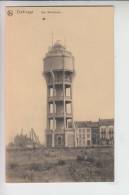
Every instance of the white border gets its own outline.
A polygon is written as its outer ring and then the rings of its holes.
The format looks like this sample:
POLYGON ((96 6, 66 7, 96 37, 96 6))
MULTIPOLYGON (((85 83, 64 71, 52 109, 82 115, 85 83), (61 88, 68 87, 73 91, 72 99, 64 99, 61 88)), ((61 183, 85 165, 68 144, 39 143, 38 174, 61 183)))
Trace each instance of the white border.
POLYGON ((76 2, 68 1, 65 2, 37 1, 28 2, 16 1, 13 2, 7 1, 5 2, 0 2, 0 29, 2 29, 0 32, 0 51, 0 94, 1 92, 0 101, 0 159, 0 195, 36 195, 34 194, 42 195, 59 195, 72 194, 76 195, 81 194, 81 195, 85 194, 92 195, 96 194, 99 195, 129 195, 129 118, 129 91, 128 87, 129 79, 129 1, 102 1, 82 2, 74 1, 76 2), (46 184, 42 183, 38 184, 8 184, 4 183, 4 175, 5 165, 4 140, 4 90, 4 7, 7 6, 28 6, 59 5, 113 5, 115 9, 115 48, 115 182, 111 183, 75 183, 52 183, 46 184))

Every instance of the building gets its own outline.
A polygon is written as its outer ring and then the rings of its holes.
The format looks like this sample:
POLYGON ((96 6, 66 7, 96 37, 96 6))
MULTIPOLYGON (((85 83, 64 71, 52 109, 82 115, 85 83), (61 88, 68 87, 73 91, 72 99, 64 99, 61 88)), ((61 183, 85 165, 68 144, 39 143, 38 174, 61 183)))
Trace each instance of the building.
POLYGON ((92 122, 94 121, 88 121, 87 124, 88 127, 91 128, 91 135, 92 145, 94 145, 94 146, 99 144, 99 126, 98 121, 92 122))
POLYGON ((78 147, 94 146, 105 145, 105 146, 109 145, 113 145, 114 143, 114 120, 112 119, 99 119, 99 120, 94 122, 92 121, 76 121, 75 124, 75 136, 76 134, 75 141, 75 146, 78 147))
POLYGON ((72 95, 72 82, 74 74, 74 58, 71 52, 69 52, 63 45, 62 46, 58 40, 49 50, 45 56, 44 61, 44 74, 47 86, 47 118, 46 139, 46 145, 49 147, 74 147, 75 145, 75 132, 73 120, 73 116, 72 95), (69 129, 68 124, 70 122, 71 122, 71 126, 69 129))
POLYGON ((75 122, 75 130, 76 128, 75 135, 75 147, 84 147, 91 146, 92 144, 92 128, 87 125, 87 122, 75 122))
POLYGON ((104 145, 113 145, 114 143, 114 120, 112 119, 99 119, 99 144, 104 145))

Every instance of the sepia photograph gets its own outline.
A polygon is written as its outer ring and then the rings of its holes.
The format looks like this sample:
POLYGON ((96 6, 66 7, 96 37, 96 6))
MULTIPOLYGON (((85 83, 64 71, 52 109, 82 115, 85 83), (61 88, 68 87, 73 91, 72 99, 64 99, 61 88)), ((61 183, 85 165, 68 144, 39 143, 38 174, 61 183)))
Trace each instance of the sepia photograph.
POLYGON ((32 183, 67 182, 114 182, 114 144, 115 140, 114 115, 114 10, 113 6, 17 6, 11 7, 7 6, 5 9, 5 100, 6 158, 6 183, 32 183))

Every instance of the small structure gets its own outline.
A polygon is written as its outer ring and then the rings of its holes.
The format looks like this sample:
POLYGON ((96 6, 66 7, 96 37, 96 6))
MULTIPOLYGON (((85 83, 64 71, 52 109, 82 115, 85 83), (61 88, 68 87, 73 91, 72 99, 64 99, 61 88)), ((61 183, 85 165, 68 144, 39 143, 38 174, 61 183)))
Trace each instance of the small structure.
POLYGON ((8 145, 8 148, 19 149, 24 149, 28 148, 32 149, 37 148, 41 146, 39 139, 39 138, 36 134, 33 128, 32 127, 29 133, 29 135, 25 134, 23 134, 23 130, 21 130, 21 133, 16 135, 14 138, 14 142, 8 145))

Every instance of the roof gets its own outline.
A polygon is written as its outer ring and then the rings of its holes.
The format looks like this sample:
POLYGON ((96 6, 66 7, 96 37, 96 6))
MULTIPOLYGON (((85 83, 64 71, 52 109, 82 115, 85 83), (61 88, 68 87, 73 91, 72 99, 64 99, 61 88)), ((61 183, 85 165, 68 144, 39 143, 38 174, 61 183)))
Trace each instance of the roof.
POLYGON ((85 121, 75 121, 74 123, 76 128, 83 128, 87 127, 87 122, 85 121))
POLYGON ((97 121, 76 121, 74 122, 75 126, 75 128, 84 128, 88 127, 93 128, 98 127, 104 125, 105 126, 114 125, 114 119, 100 119, 97 121))
POLYGON ((100 126, 105 125, 114 125, 114 119, 99 119, 99 124, 100 126))
POLYGON ((45 58, 57 56, 66 56, 73 57, 71 52, 65 49, 67 48, 63 45, 62 45, 60 41, 56 41, 52 47, 50 47, 48 52, 47 53, 45 58))
POLYGON ((88 121, 77 121, 74 123, 76 128, 82 128, 91 127, 89 128, 98 127, 99 126, 98 122, 88 121))

